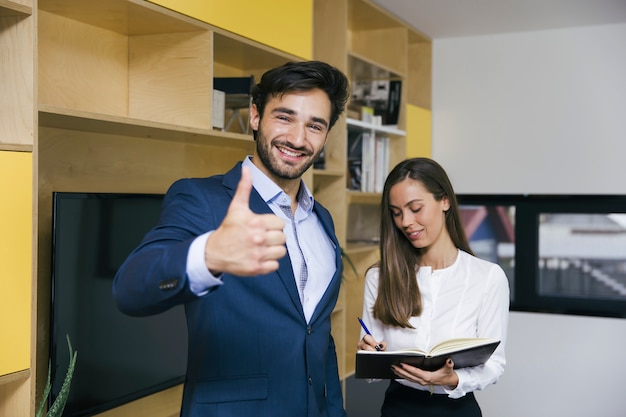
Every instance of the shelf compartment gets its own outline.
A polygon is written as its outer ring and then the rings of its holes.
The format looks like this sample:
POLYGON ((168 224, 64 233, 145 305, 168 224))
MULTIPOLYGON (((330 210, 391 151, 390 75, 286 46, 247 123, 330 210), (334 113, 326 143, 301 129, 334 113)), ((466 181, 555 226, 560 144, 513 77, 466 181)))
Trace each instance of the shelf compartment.
POLYGON ((213 58, 214 72, 216 77, 241 77, 254 76, 255 82, 258 82, 262 74, 269 69, 279 66, 290 61, 300 61, 297 57, 272 49, 264 45, 251 41, 239 36, 215 29, 214 36, 214 47, 213 58))
POLYGON ((397 19, 367 1, 359 0, 350 0, 348 4, 348 47, 350 52, 365 57, 383 67, 389 68, 394 72, 404 77, 407 69, 407 46, 409 33, 407 27, 397 19))
POLYGON ((212 32, 205 26, 193 24, 189 20, 172 16, 132 2, 117 0, 105 2, 80 2, 64 0, 41 0, 39 15, 39 104, 108 115, 119 116, 207 129, 211 127, 212 80, 211 65, 212 32))
POLYGON ((351 80, 356 81, 394 80, 401 80, 404 78, 401 73, 394 69, 383 64, 373 61, 367 57, 355 52, 348 52, 348 71, 351 80))
POLYGON ((29 14, 33 11, 30 6, 12 1, 0 0, 0 49, 1 53, 0 64, 0 146, 4 149, 27 149, 33 145, 34 129, 33 91, 34 51, 33 41, 34 37, 34 18, 29 14))

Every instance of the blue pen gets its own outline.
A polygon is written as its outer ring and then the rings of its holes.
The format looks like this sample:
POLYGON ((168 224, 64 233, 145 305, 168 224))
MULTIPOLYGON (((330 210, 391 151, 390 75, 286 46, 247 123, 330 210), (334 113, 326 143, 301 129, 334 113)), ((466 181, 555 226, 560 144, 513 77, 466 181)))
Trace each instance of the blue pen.
MULTIPOLYGON (((366 334, 371 336, 373 337, 369 330, 368 329, 365 324, 359 316, 358 318, 360 324, 364 330, 366 334)), ((381 349, 379 345, 376 345, 375 348, 377 351, 381 351, 381 349)))

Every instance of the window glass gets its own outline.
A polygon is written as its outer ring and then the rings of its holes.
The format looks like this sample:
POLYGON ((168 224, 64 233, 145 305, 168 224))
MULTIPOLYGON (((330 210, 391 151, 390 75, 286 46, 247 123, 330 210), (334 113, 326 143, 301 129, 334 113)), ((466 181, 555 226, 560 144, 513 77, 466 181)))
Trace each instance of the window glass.
POLYGON ((515 258, 515 205, 467 205, 460 204, 460 211, 463 224, 471 249, 477 257, 499 264, 507 275, 511 292, 511 299, 514 300, 515 258))
POLYGON ((579 297, 599 299, 626 300, 626 214, 587 213, 583 214, 553 213, 541 213, 539 217, 539 230, 538 291, 541 296, 579 297))

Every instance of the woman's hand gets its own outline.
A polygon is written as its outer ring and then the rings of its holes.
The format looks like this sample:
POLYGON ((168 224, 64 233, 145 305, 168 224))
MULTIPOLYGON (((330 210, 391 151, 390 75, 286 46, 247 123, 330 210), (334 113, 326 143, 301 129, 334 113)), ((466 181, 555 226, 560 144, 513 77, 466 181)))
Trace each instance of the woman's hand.
POLYGON ((454 364, 451 359, 447 359, 446 364, 436 371, 427 371, 405 364, 393 365, 392 368, 395 374, 400 378, 425 386, 444 386, 448 389, 455 389, 458 384, 458 376, 453 368, 454 364))
POLYGON ((371 351, 375 350, 382 351, 386 350, 386 344, 384 341, 378 342, 370 335, 365 335, 358 343, 359 350, 371 350, 371 351))

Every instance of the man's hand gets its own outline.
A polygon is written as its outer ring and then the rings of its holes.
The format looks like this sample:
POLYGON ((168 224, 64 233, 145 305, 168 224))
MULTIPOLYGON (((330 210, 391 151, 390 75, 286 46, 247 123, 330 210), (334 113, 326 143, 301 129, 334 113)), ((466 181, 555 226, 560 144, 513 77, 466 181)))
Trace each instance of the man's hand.
POLYGON ((252 188, 252 176, 248 167, 242 167, 242 176, 223 222, 210 236, 207 242, 205 250, 205 261, 208 269, 215 275, 222 273, 228 273, 240 276, 252 276, 269 273, 277 270, 279 265, 278 260, 286 254, 286 237, 283 231, 284 221, 274 214, 256 214, 249 209, 249 198, 252 188))

